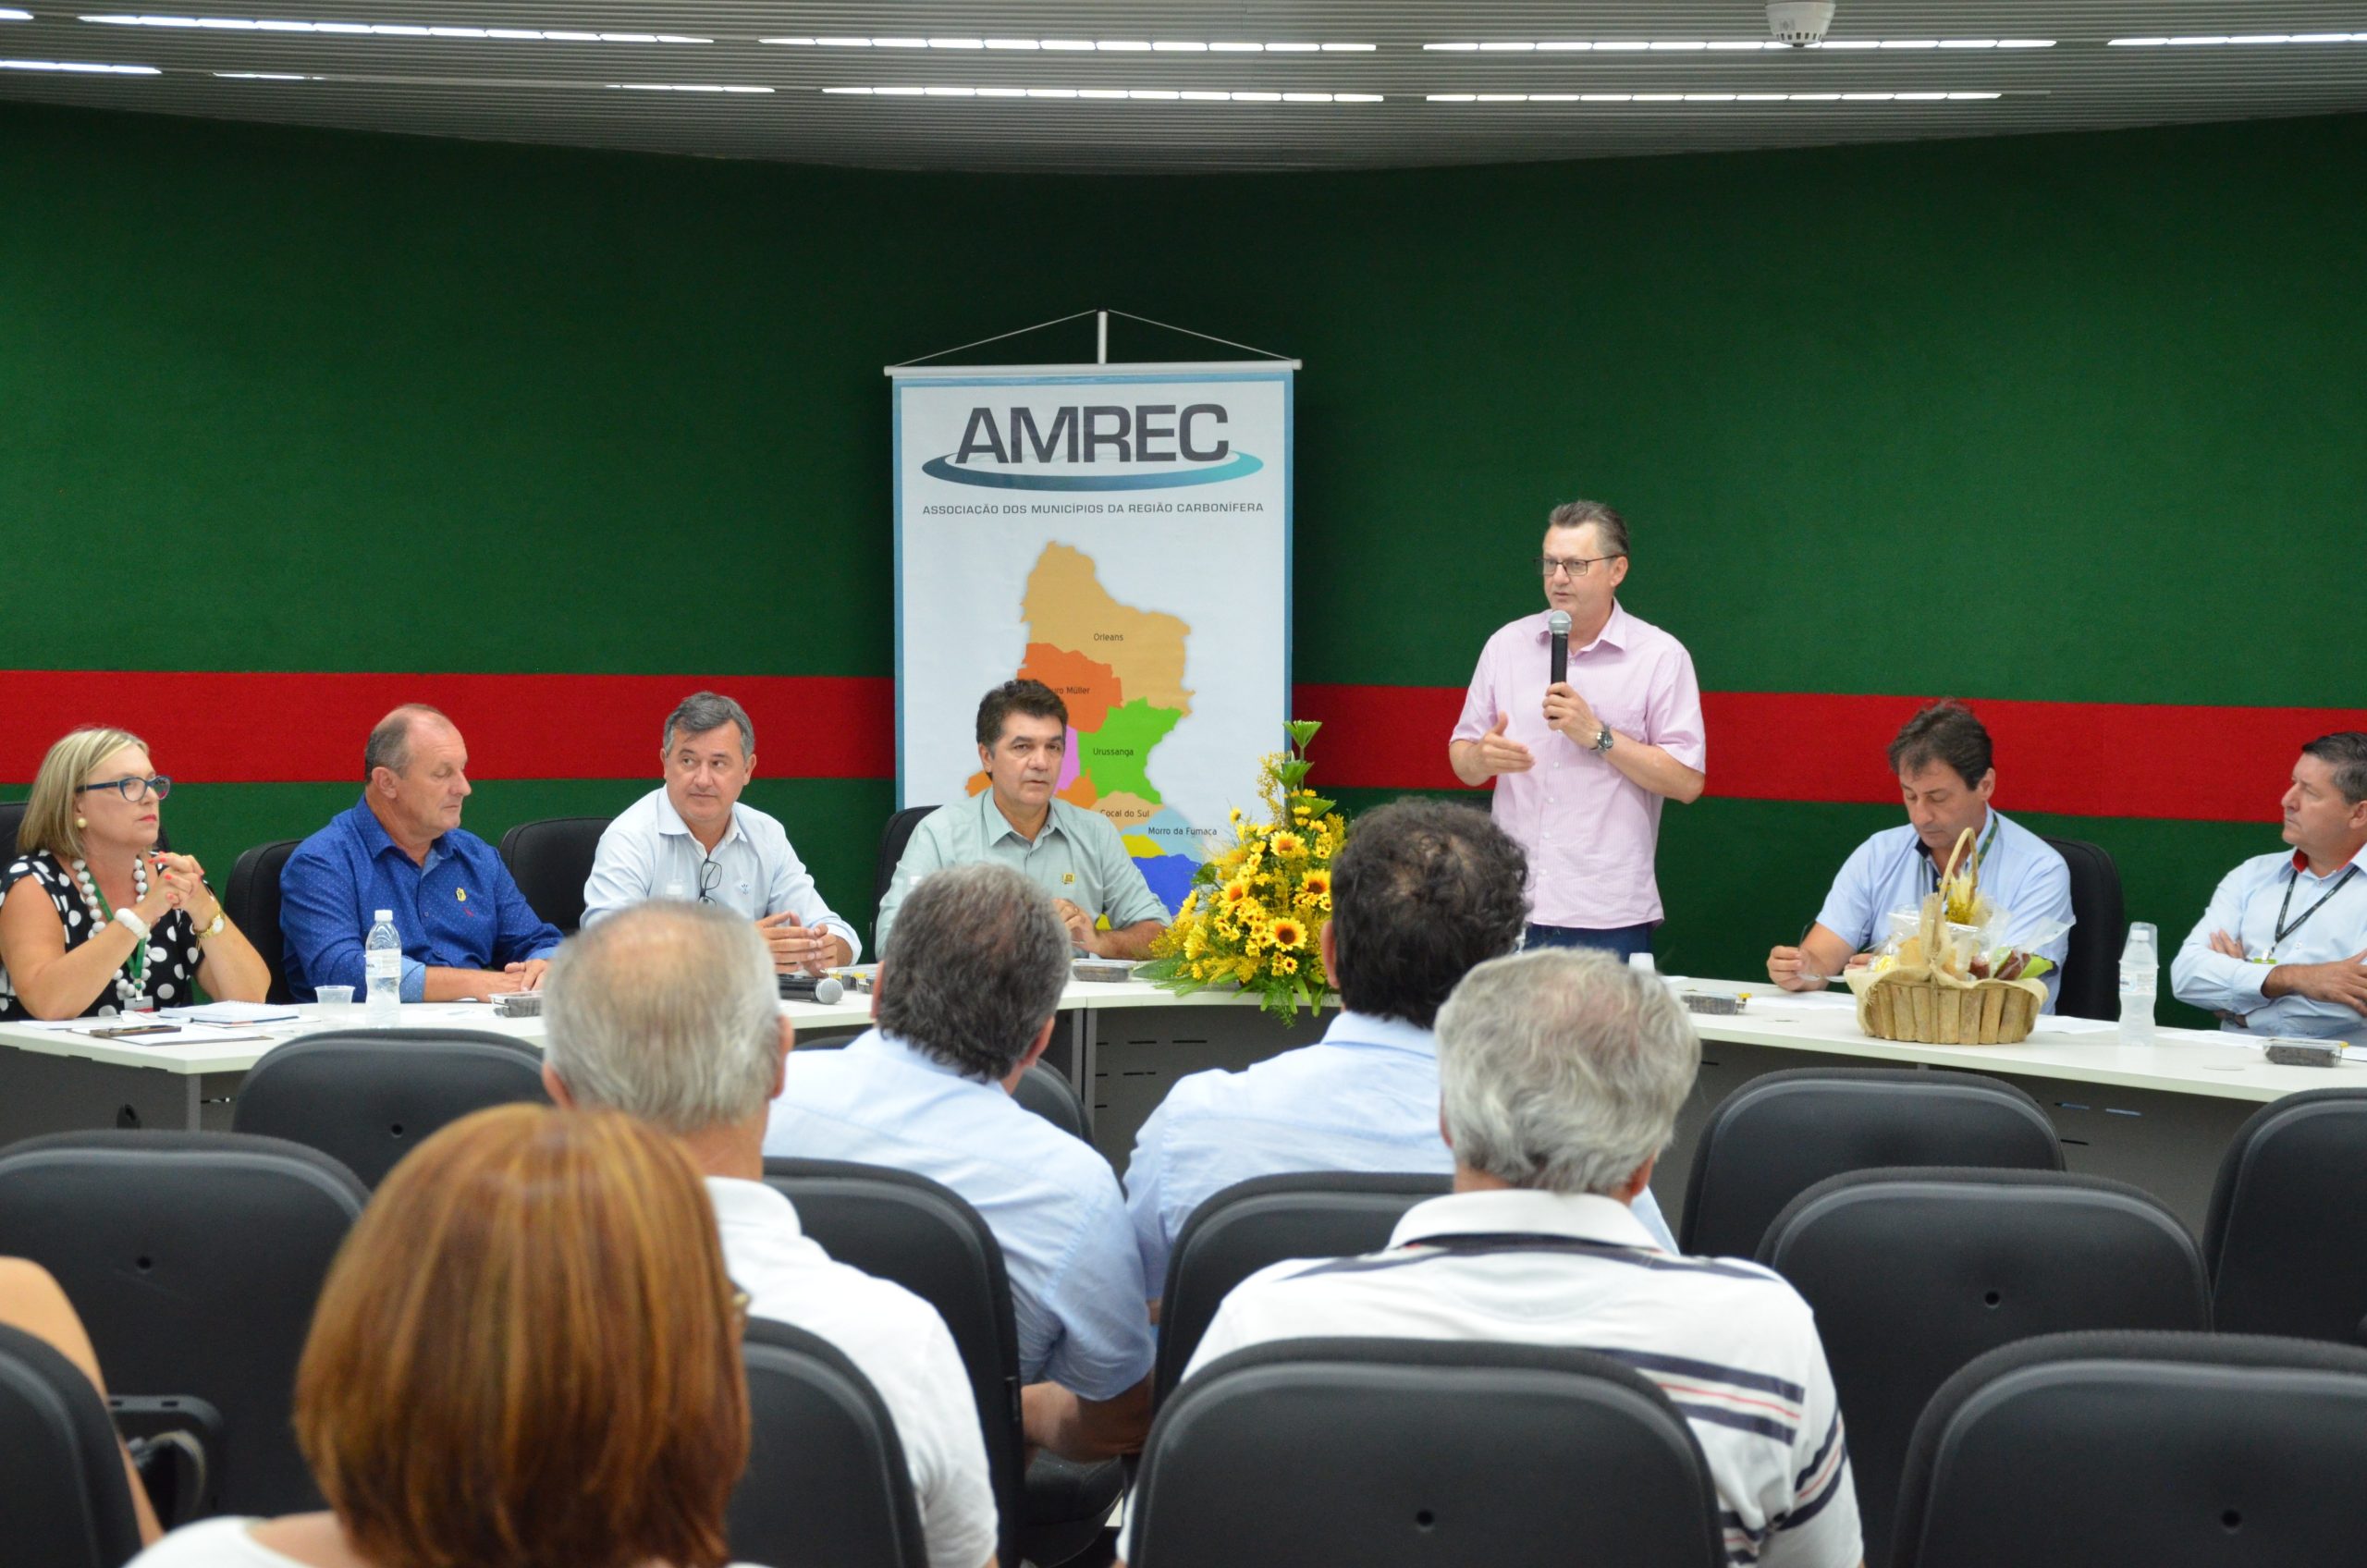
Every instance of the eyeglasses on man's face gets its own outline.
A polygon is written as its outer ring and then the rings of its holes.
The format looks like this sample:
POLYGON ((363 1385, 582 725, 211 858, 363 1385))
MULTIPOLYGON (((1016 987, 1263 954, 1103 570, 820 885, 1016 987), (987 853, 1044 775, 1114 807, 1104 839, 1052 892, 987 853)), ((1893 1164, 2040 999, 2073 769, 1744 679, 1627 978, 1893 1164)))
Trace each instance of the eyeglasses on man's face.
POLYGON ((134 775, 77 786, 76 794, 112 790, 127 801, 136 802, 148 795, 161 801, 170 793, 174 781, 168 777, 160 775, 144 778, 134 775))
POLYGON ((1586 577, 1593 564, 1619 557, 1615 554, 1596 557, 1559 557, 1551 556, 1540 556, 1535 558, 1535 564, 1541 576, 1550 579, 1559 571, 1565 571, 1574 579, 1586 577))

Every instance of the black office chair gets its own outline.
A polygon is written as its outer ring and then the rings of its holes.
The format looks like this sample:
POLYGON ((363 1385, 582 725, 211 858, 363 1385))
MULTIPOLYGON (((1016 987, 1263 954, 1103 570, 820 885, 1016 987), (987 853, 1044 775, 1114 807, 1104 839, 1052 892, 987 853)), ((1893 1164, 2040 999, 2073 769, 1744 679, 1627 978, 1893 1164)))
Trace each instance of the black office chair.
POLYGON ((1000 1522, 1002 1562, 1027 1560, 1049 1568, 1092 1546, 1124 1482, 1118 1464, 1085 1466, 1053 1461, 1032 1488, 1021 1433, 1020 1382, 1015 1318, 1000 1246, 984 1219, 951 1189, 911 1171, 832 1160, 767 1158, 766 1181, 792 1200, 803 1230, 837 1260, 905 1287, 935 1307, 947 1325, 972 1383, 1000 1522))
POLYGON ((2360 1547, 2359 1476, 2367 1470, 2367 1351, 2311 1341, 2236 1335, 2078 1333, 2026 1341, 1982 1355, 1935 1393, 1914 1434, 1897 1511, 1895 1568, 2089 1568, 2106 1563, 2219 1568, 2355 1562, 2360 1547))
POLYGON ((1030 1066, 1021 1078, 1012 1096, 1019 1105, 1081 1141, 1089 1142, 1085 1108, 1079 1094, 1064 1076, 1040 1061, 1030 1066))
POLYGON ((1915 1421, 1934 1390, 1973 1357, 2002 1344, 2043 1334, 2090 1329, 2208 1330, 2208 1283, 2196 1243, 2174 1213, 2151 1195, 2114 1181, 2060 1173, 1977 1169, 1907 1169, 1849 1173, 1817 1183, 1788 1205, 1765 1233, 1757 1259, 1784 1276, 1812 1307, 1846 1420, 1870 1565, 1884 1568, 1902 1464, 1915 1421))
POLYGON ((447 1124, 479 1109, 521 1101, 548 1103, 539 1050, 518 1040, 492 1033, 454 1029, 407 1028, 330 1031, 299 1037, 267 1051, 247 1074, 233 1102, 232 1131, 290 1140, 333 1156, 373 1191, 402 1156, 447 1124))
POLYGON ((226 914, 266 962, 270 978, 268 1001, 284 1004, 293 1001, 284 974, 285 942, 281 924, 281 872, 301 839, 288 839, 255 846, 242 852, 235 863, 221 898, 226 914))
POLYGON ((1698 1439, 1660 1388, 1625 1366, 1580 1350, 1498 1342, 1311 1338, 1273 1341, 1224 1356, 1194 1376, 1154 1422, 1129 1510, 1134 1568, 1230 1568, 1238 1564, 1356 1563, 1361 1568, 1432 1568, 1443 1564, 1556 1568, 1578 1561, 1636 1568, 1711 1568, 1725 1562, 1719 1501, 1698 1439))
MULTIPOLYGON (((936 804, 904 807, 892 814, 883 830, 875 882, 875 913, 884 898, 914 831, 921 820, 938 809, 936 804)), ((875 957, 877 946, 877 933, 875 921, 875 957)))
POLYGON ((51 1134, 0 1149, 0 1252, 38 1261, 58 1280, 86 1327, 112 1390, 120 1396, 194 1396, 222 1415, 223 1452, 209 1456, 213 1488, 225 1512, 253 1515, 301 1512, 324 1506, 289 1429, 295 1369, 326 1268, 369 1195, 350 1172, 324 1154, 284 1140, 228 1133, 104 1131, 51 1134))
POLYGON ((1452 1181, 1445 1175, 1315 1171, 1258 1177, 1232 1185, 1199 1204, 1176 1237, 1162 1293, 1153 1396, 1157 1406, 1173 1391, 1226 1294, 1255 1271, 1288 1258, 1354 1256, 1385 1248, 1400 1219, 1416 1203, 1448 1193, 1452 1181))
POLYGON ((2069 938, 2056 1000, 2057 1013, 2094 1019, 2117 1018, 2118 962, 2128 931, 2121 880, 2113 858, 2101 846, 2086 840, 2049 837, 2043 840, 2063 855, 2069 872, 2074 926, 2069 938))
POLYGON ((729 1504, 728 1531, 734 1556, 777 1568, 926 1568, 928 1560, 907 1461, 891 1415, 877 1389, 840 1350, 815 1334, 782 1322, 752 1317, 742 1338, 751 1416, 750 1463, 729 1504))
POLYGON ((570 936, 581 928, 585 904, 585 891, 599 839, 614 818, 591 816, 548 818, 519 824, 503 835, 498 851, 526 901, 542 918, 570 936))
POLYGON ((2359 1346, 2367 1335, 2367 1088, 2330 1088, 2292 1095, 2265 1106, 2237 1130, 2219 1169, 2206 1223, 2204 1252, 2214 1280, 2214 1323, 2221 1331, 2292 1336, 2359 1346))
POLYGON ((119 1568, 141 1550, 139 1529, 121 1451, 104 1402, 84 1373, 53 1347, 27 1332, 0 1325, 0 1532, 5 1532, 8 1561, 48 1568, 119 1568))
POLYGON ((1830 1176, 1853 1170, 1909 1166, 1983 1167, 2046 1170, 2065 1168, 2058 1133, 2036 1101, 2017 1086, 1974 1073, 1889 1068, 1806 1068, 1772 1072, 1743 1084, 1714 1109, 1697 1140, 1679 1233, 1681 1251, 1701 1256, 1753 1256, 1769 1223, 1797 1194, 1830 1176))

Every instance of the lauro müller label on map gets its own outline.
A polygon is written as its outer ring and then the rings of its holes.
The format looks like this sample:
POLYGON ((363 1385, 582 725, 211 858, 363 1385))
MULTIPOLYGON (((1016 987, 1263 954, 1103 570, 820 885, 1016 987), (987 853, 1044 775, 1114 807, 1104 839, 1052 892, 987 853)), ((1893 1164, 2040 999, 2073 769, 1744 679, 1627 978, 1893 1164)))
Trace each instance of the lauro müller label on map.
POLYGON ((1042 680, 1062 695, 1071 717, 1059 798, 1103 814, 1117 827, 1154 889, 1173 908, 1234 806, 1253 807, 1258 758, 1281 747, 1288 698, 1290 531, 1290 370, 1212 366, 1062 374, 989 370, 896 375, 894 386, 899 606, 898 655, 900 797, 905 805, 948 802, 986 788, 973 737, 975 704, 987 688, 1017 675, 1042 680))

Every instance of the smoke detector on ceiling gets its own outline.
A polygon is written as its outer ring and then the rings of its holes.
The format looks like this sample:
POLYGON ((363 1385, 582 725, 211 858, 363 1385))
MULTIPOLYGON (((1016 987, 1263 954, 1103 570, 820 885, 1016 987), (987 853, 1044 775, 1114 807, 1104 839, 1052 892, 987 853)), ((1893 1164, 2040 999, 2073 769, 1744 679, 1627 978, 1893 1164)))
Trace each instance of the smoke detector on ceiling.
POLYGON ((1766 8, 1771 33, 1777 42, 1793 45, 1808 45, 1821 43, 1832 21, 1836 6, 1831 0, 1769 0, 1766 8))

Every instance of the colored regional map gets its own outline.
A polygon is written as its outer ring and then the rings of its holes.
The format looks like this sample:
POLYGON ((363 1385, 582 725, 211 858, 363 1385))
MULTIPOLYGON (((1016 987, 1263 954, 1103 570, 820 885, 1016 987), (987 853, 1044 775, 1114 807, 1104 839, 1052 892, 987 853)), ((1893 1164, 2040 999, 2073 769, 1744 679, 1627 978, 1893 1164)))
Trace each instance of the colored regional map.
MULTIPOLYGON (((1152 777, 1154 753, 1176 725, 1192 712, 1192 692, 1184 684, 1190 626, 1180 617, 1122 604, 1106 591, 1090 555, 1058 541, 1047 545, 1026 578, 1020 613, 1026 628, 1024 656, 1015 675, 1042 681, 1061 695, 1071 716, 1065 763, 1056 789, 1059 798, 1110 818, 1154 892, 1173 911, 1183 901, 1199 863, 1192 823, 1165 802, 1152 777)), ((966 788, 973 796, 988 787, 984 771, 972 775, 966 788)))

